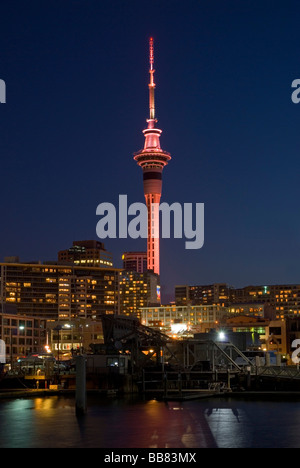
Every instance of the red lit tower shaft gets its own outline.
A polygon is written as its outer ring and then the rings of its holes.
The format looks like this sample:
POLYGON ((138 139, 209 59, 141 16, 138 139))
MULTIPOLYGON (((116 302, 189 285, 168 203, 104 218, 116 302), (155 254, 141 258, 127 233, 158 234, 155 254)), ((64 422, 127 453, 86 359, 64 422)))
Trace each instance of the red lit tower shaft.
POLYGON ((150 49, 150 68, 149 72, 150 76, 149 89, 149 107, 150 115, 147 121, 147 128, 143 131, 145 138, 144 148, 135 154, 134 158, 143 170, 143 176, 144 192, 146 203, 148 210, 148 228, 147 251, 147 264, 148 270, 153 270, 155 273, 160 274, 160 256, 159 233, 159 206, 162 190, 162 173, 163 169, 168 163, 171 158, 170 154, 162 150, 160 146, 160 137, 162 130, 156 128, 155 107, 154 90, 155 92, 154 73, 154 52, 153 39, 151 38, 149 43, 150 49))

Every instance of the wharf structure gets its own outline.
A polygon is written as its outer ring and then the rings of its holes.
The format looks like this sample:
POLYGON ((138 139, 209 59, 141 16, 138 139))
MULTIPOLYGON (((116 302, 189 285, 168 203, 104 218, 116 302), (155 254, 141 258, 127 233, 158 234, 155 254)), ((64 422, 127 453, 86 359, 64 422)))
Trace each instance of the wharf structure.
POLYGON ((235 391, 275 389, 300 390, 300 372, 297 366, 287 366, 282 362, 279 354, 275 355, 275 361, 271 360, 272 352, 261 353, 263 357, 259 355, 249 357, 237 346, 226 338, 216 333, 197 334, 191 339, 177 340, 141 323, 132 317, 114 316, 104 316, 104 346, 94 350, 98 354, 104 353, 114 355, 119 351, 119 356, 130 356, 129 374, 135 390, 145 394, 158 396, 168 399, 188 399, 235 391))
POLYGON ((177 306, 173 303, 165 306, 142 307, 141 312, 141 320, 143 325, 152 327, 178 339, 190 338, 199 333, 209 333, 215 330, 222 332, 226 335, 232 332, 236 335, 244 333, 248 333, 250 338, 248 344, 241 350, 245 351, 249 347, 253 349, 258 347, 264 351, 275 351, 285 358, 288 353, 291 353, 291 344, 294 339, 298 338, 298 333, 291 333, 291 328, 296 328, 287 320, 281 319, 277 320, 267 316, 251 314, 241 314, 231 315, 231 307, 226 307, 219 305, 197 305, 177 306))
MULTIPOLYGON (((137 318, 118 315, 103 315, 103 343, 93 343, 90 352, 84 354, 87 365, 86 376, 87 388, 106 392, 123 393, 140 393, 167 399, 185 399, 205 397, 216 394, 223 394, 234 391, 275 389, 300 390, 300 372, 297 366, 286 366, 278 353, 275 357, 275 363, 271 361, 271 354, 267 352, 253 357, 241 351, 241 347, 231 341, 231 336, 222 336, 218 333, 199 333, 192 338, 180 340, 168 336, 153 328, 142 325, 137 318)), ((56 383, 55 388, 61 387, 73 391, 76 387, 76 367, 63 368, 59 356, 56 364, 43 355, 35 358, 20 359, 14 367, 14 374, 20 384, 23 379, 28 387, 38 381, 41 388, 47 388, 51 381, 56 383)), ((1 388, 10 383, 0 371, 1 388)), ((67 327, 61 333, 68 333, 67 327)), ((242 333, 235 333, 243 339, 242 333)))

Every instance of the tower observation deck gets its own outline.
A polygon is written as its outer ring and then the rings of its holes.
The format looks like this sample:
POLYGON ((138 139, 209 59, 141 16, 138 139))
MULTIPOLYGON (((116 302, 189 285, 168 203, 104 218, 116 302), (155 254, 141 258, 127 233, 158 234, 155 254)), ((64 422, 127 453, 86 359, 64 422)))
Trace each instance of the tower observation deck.
POLYGON ((155 98, 154 94, 155 90, 154 75, 155 71, 154 66, 154 42, 152 37, 149 41, 149 57, 150 67, 149 72, 150 76, 149 89, 149 119, 147 119, 147 128, 142 131, 145 137, 144 148, 134 154, 134 159, 143 171, 143 180, 144 192, 148 213, 147 261, 147 268, 155 273, 160 274, 160 257, 159 228, 159 207, 162 191, 162 173, 163 169, 171 159, 170 154, 162 149, 160 145, 160 138, 162 131, 156 127, 157 120, 155 116, 155 98))

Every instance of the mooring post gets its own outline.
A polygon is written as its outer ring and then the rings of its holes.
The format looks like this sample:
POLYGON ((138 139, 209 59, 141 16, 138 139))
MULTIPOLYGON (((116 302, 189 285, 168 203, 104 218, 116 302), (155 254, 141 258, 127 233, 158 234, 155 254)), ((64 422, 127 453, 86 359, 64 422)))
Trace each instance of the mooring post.
POLYGON ((85 356, 81 355, 76 357, 76 414, 79 415, 85 414, 87 409, 86 386, 86 361, 85 356))
POLYGON ((231 379, 230 368, 228 368, 227 371, 227 389, 230 390, 231 388, 231 379))
POLYGON ((246 379, 247 383, 247 388, 250 389, 251 387, 251 366, 247 366, 247 375, 246 379))
POLYGON ((281 354, 278 352, 276 355, 276 366, 281 367, 281 354))

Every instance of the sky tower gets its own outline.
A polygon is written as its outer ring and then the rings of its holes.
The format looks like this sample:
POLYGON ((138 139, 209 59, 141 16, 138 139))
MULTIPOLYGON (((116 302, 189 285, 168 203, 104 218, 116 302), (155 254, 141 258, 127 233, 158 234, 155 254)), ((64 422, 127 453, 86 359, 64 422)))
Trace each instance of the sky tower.
POLYGON ((134 154, 134 159, 143 170, 143 178, 144 192, 148 213, 148 227, 147 250, 147 268, 155 273, 160 274, 159 218, 159 213, 158 204, 159 206, 162 190, 162 174, 163 168, 167 165, 171 158, 170 154, 162 150, 160 144, 160 137, 162 130, 156 128, 157 120, 155 116, 155 100, 154 93, 155 89, 154 76, 154 42, 152 37, 149 41, 149 55, 150 67, 149 72, 150 76, 149 89, 149 119, 147 119, 147 128, 143 131, 145 138, 144 148, 138 152, 134 154))

